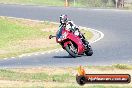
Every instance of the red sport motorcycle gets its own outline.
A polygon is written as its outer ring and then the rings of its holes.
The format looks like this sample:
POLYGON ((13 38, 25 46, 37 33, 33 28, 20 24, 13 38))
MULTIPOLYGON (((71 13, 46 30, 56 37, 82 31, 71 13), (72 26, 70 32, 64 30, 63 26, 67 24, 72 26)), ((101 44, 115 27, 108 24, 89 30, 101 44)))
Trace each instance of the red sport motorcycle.
POLYGON ((87 45, 83 43, 83 42, 80 38, 80 37, 75 35, 74 33, 73 35, 73 32, 66 30, 64 26, 62 25, 60 25, 60 27, 56 34, 56 36, 54 36, 50 35, 49 38, 50 39, 54 37, 56 37, 56 42, 60 44, 64 50, 66 50, 71 56, 75 58, 75 57, 86 54, 88 56, 92 56, 93 52, 93 51, 90 45, 89 46, 89 42, 87 40, 87 45))

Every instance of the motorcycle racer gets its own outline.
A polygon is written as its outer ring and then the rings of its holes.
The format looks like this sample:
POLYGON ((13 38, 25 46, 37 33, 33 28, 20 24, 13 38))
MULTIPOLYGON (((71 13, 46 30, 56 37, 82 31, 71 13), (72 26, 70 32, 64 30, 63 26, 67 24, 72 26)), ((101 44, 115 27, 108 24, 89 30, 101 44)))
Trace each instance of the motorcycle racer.
POLYGON ((79 30, 79 28, 72 22, 74 21, 69 20, 67 16, 68 15, 61 15, 60 17, 60 21, 61 25, 59 26, 58 31, 57 31, 55 36, 51 35, 50 34, 49 39, 54 38, 52 37, 56 37, 56 42, 60 44, 64 50, 66 50, 69 54, 71 56, 75 58, 79 56, 85 55, 90 56, 92 56, 93 52, 92 48, 88 41, 87 41, 83 35, 79 30))
POLYGON ((90 42, 87 42, 83 34, 79 31, 79 27, 75 25, 73 21, 69 20, 67 15, 61 15, 60 17, 60 21, 61 25, 63 25, 64 26, 66 30, 73 32, 77 37, 78 35, 86 47, 88 47, 89 43, 90 42))

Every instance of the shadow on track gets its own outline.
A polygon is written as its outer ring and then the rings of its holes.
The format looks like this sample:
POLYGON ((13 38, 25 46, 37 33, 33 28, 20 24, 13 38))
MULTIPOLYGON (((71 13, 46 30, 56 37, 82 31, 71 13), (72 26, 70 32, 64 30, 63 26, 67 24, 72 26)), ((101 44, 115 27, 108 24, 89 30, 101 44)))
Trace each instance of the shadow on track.
MULTIPOLYGON (((73 58, 73 57, 69 55, 67 56, 53 56, 53 58, 73 58)), ((82 56, 78 56, 76 57, 80 57, 82 56)), ((87 55, 82 55, 85 56, 87 55)))
POLYGON ((70 55, 68 56, 53 56, 53 58, 74 58, 70 56, 70 55))

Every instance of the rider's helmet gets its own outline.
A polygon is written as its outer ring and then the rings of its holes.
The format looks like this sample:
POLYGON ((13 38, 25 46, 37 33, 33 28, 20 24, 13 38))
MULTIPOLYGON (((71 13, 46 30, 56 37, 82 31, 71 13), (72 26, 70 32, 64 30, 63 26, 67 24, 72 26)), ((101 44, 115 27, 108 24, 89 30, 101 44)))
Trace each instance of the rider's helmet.
POLYGON ((61 15, 60 18, 60 23, 63 24, 67 24, 65 23, 69 20, 68 19, 67 15, 61 15))

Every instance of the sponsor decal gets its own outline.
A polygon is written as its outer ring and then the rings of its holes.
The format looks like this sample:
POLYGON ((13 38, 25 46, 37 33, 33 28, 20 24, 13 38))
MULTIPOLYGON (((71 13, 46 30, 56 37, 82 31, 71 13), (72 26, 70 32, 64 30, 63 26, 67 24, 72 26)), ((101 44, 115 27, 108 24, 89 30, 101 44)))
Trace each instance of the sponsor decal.
POLYGON ((85 69, 80 66, 78 70, 78 74, 76 76, 76 80, 79 85, 81 85, 93 83, 130 83, 131 81, 131 76, 128 74, 86 74, 85 70, 83 70, 85 69))

